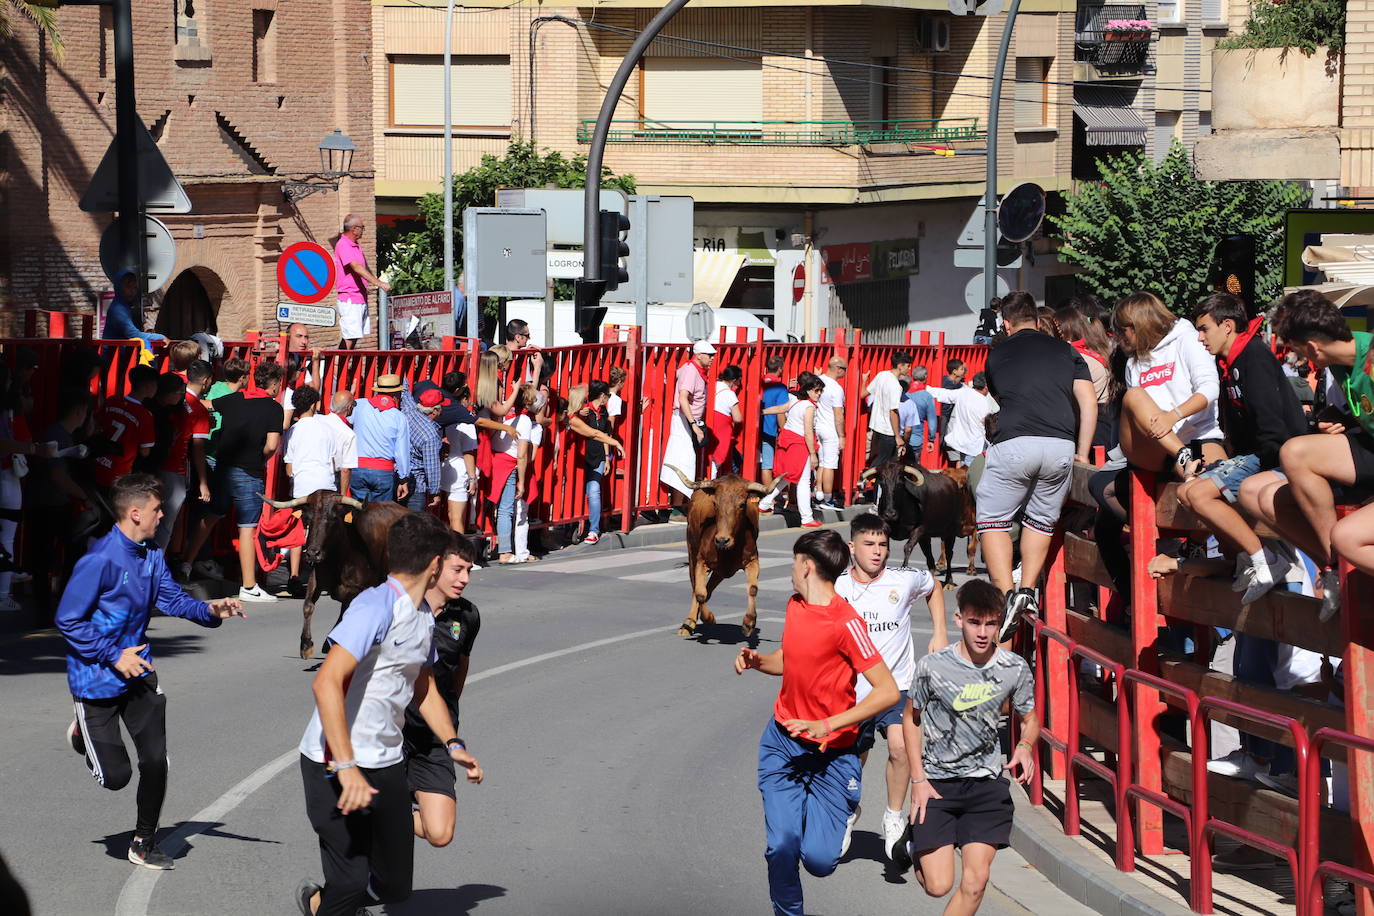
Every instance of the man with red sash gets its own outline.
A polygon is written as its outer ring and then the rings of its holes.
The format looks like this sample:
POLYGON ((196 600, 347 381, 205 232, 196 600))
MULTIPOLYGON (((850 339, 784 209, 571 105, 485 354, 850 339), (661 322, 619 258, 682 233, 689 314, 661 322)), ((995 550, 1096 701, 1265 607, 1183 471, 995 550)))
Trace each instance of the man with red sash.
POLYGON ((404 480, 410 476, 410 461, 411 451, 409 425, 400 408, 399 396, 403 386, 397 374, 384 374, 375 379, 372 397, 357 401, 351 418, 357 442, 358 468, 350 475, 349 490, 354 498, 366 501, 390 501, 398 498, 404 500, 408 494, 408 487, 404 480), (398 490, 397 479, 402 481, 398 490))
POLYGON ((717 350, 708 341, 698 340, 693 345, 691 358, 678 369, 675 377, 672 410, 669 416, 669 432, 659 478, 660 482, 675 492, 670 495, 674 505, 671 520, 685 523, 686 517, 680 506, 691 497, 691 492, 677 476, 672 468, 678 468, 692 478, 697 474, 697 453, 705 441, 706 372, 717 350))

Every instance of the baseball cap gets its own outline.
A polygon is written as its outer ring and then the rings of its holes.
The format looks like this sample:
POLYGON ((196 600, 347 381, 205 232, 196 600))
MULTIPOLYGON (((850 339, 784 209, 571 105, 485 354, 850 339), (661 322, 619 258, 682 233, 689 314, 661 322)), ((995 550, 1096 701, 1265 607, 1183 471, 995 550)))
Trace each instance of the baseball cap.
POLYGON ((705 340, 698 340, 693 343, 692 351, 694 355, 715 355, 717 351, 712 344, 705 340))
POLYGON ((437 389, 431 389, 423 391, 419 396, 418 402, 421 407, 429 409, 430 408, 447 406, 452 402, 442 392, 437 389))

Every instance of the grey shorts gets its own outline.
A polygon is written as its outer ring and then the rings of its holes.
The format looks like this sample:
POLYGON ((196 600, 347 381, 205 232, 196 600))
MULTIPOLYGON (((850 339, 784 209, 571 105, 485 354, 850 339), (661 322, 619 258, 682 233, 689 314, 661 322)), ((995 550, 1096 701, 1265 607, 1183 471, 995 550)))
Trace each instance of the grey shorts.
POLYGON ((985 469, 978 483, 975 502, 978 531, 1009 530, 1021 513, 1023 525, 1046 534, 1053 534, 1070 486, 1075 444, 1065 439, 1049 437, 1018 437, 993 445, 987 452, 985 469))

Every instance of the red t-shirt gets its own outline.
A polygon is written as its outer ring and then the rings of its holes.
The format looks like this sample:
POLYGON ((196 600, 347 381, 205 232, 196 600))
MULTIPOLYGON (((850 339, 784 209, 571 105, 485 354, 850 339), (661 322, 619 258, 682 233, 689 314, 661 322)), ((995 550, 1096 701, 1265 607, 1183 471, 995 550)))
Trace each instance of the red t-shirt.
POLYGON ((105 487, 112 486, 117 478, 132 471, 135 460, 140 448, 152 448, 157 439, 152 414, 140 403, 127 395, 107 402, 96 415, 96 425, 121 451, 117 454, 97 458, 95 462, 96 482, 105 487))
POLYGON ((211 430, 211 419, 209 413, 196 397, 188 395, 180 410, 174 416, 174 437, 166 459, 160 470, 171 473, 184 474, 188 472, 187 458, 191 439, 209 440, 211 430))
MULTIPOLYGON (((795 596, 788 603, 782 639, 784 666, 781 689, 774 707, 775 718, 780 724, 796 718, 815 722, 844 712, 855 706, 855 677, 882 661, 881 655, 869 636, 866 621, 838 594, 827 606, 807 604, 795 596)), ((858 724, 835 730, 824 742, 831 748, 849 747, 857 740, 858 724)), ((801 736, 799 740, 817 744, 823 743, 801 736)))

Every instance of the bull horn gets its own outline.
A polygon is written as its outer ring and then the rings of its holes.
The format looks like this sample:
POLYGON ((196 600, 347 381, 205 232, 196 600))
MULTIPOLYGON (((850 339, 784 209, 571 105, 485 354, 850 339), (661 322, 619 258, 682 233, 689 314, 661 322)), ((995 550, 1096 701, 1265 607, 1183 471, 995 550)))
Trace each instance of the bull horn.
POLYGON ((365 508, 364 503, 350 496, 342 496, 339 502, 343 505, 360 510, 365 508))
POLYGON ((877 472, 876 468, 869 468, 862 472, 859 479, 862 483, 877 477, 877 472))
POLYGON ((762 496, 766 495, 770 492, 770 488, 766 487, 762 484, 758 482, 748 482, 747 489, 749 493, 762 496))
POLYGON ((668 468, 677 474, 684 484, 689 488, 693 490, 701 489, 702 485, 688 478, 683 471, 672 465, 665 463, 664 467, 668 468))
POLYGON ((911 466, 906 466, 902 468, 902 473, 907 476, 918 486, 922 486, 925 480, 924 476, 919 469, 911 466))
POLYGON ((309 501, 309 497, 296 498, 288 501, 280 501, 271 499, 264 496, 262 501, 277 509, 292 509, 305 504, 309 501))

